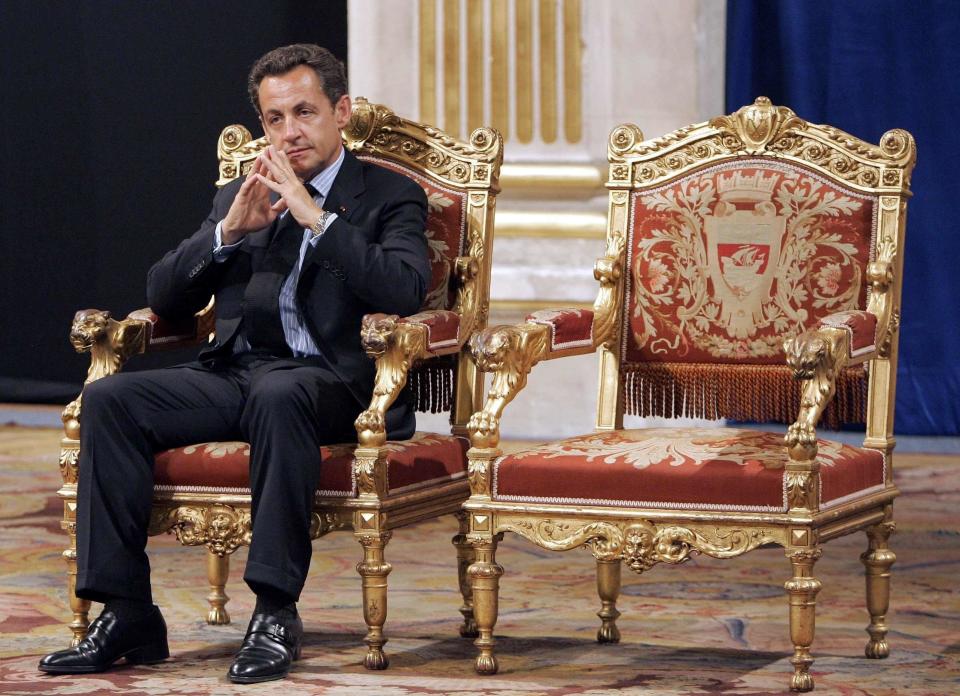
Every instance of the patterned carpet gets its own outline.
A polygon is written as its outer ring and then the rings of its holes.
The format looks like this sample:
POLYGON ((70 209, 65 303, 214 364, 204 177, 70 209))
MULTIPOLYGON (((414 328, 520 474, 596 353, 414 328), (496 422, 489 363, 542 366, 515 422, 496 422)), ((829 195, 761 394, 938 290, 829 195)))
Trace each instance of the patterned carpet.
MULTIPOLYGON (((393 566, 388 624, 390 670, 370 673, 361 666, 363 629, 358 576, 359 547, 349 534, 334 534, 316 543, 310 579, 300 606, 307 632, 303 657, 287 680, 250 687, 232 686, 224 676, 252 608, 251 595, 240 580, 245 552, 235 554, 228 592, 234 624, 220 628, 204 624, 206 586, 203 551, 182 548, 169 536, 150 540, 155 592, 171 631, 171 661, 150 667, 122 667, 101 675, 49 678, 36 671, 38 657, 67 643, 63 548, 57 460, 57 430, 0 426, 0 694, 188 694, 199 696, 248 693, 406 696, 483 693, 498 696, 550 696, 618 694, 737 694, 743 696, 784 693, 790 672, 786 601, 782 586, 790 567, 779 550, 763 550, 726 562, 699 557, 681 567, 660 566, 641 577, 624 574, 620 645, 600 645, 593 640, 598 623, 592 559, 585 550, 559 554, 543 551, 515 537, 506 538, 497 557, 505 569, 497 630, 501 674, 481 679, 472 672, 473 645, 459 637, 452 518, 397 531, 386 553, 393 566)), ((866 542, 861 534, 829 543, 815 573, 824 583, 818 601, 814 672, 818 694, 939 696, 960 693, 960 538, 956 512, 960 505, 960 457, 911 455, 898 458, 897 480, 904 494, 898 501, 890 659, 874 662, 861 657, 865 641, 862 568, 857 558, 866 542)))

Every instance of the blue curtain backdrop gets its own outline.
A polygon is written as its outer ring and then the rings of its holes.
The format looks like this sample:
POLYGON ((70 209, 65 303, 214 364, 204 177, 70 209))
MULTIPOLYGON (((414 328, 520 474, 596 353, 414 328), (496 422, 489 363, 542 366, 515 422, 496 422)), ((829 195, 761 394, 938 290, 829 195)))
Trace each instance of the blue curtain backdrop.
POLYGON ((788 106, 806 120, 833 125, 875 144, 885 131, 898 126, 912 132, 918 145, 918 162, 912 180, 913 197, 908 204, 908 216, 895 430, 900 434, 960 435, 960 229, 960 119, 960 3, 955 0, 778 0, 729 0, 727 23, 726 97, 728 112, 752 102, 757 95, 769 96, 774 104, 788 106))

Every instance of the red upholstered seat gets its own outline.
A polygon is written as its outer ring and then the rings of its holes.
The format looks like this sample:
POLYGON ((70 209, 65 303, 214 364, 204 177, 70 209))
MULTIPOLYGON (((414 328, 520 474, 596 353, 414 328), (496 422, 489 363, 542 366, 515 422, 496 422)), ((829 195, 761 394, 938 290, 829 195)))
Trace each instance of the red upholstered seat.
MULTIPOLYGON (((783 466, 789 461, 782 434, 729 428, 659 428, 595 433, 554 442, 499 458, 494 465, 492 492, 494 500, 525 502, 761 512, 779 512, 788 510, 788 489, 783 466)), ((821 509, 884 488, 885 464, 882 452, 818 439, 821 479, 821 509)))
MULTIPOLYGON (((159 453, 155 459, 155 488, 163 491, 243 493, 249 494, 249 444, 244 442, 210 442, 172 449, 159 453)), ((391 494, 465 476, 465 454, 468 444, 465 438, 433 433, 418 432, 409 440, 388 442, 385 446, 387 462, 388 489, 391 494)), ((354 444, 340 444, 322 447, 318 461, 321 470, 318 494, 323 496, 354 497, 358 493, 352 470, 354 444)))

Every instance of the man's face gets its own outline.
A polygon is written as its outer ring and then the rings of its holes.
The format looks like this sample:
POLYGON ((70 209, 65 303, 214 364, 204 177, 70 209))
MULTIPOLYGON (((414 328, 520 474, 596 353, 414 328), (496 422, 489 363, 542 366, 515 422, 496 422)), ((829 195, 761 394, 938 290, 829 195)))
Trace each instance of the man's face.
POLYGON ((261 123, 271 144, 286 153, 295 173, 302 179, 306 180, 333 163, 339 155, 341 144, 340 130, 348 124, 351 114, 351 103, 348 95, 343 95, 334 106, 323 91, 320 79, 312 68, 303 64, 282 75, 265 77, 259 84, 259 101, 261 112, 261 123))

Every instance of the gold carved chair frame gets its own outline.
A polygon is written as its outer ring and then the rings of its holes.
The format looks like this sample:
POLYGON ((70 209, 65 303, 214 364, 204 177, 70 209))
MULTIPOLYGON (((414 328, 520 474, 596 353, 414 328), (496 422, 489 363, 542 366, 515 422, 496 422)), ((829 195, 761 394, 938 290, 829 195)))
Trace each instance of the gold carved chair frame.
MULTIPOLYGON (((467 340, 487 322, 494 207, 502 155, 502 139, 496 131, 485 127, 473 131, 469 142, 461 142, 432 127, 401 118, 385 107, 359 98, 354 101, 352 119, 342 133, 345 147, 359 157, 376 160, 463 195, 465 201, 463 254, 449 260, 449 284, 459 328, 456 339, 436 346, 430 339, 429 312, 408 317, 369 315, 363 322, 362 343, 377 367, 375 386, 369 406, 355 422, 359 441, 353 452, 352 476, 356 483, 356 497, 324 497, 318 493, 310 535, 315 539, 335 530, 352 530, 363 551, 358 571, 362 578, 363 610, 368 629, 365 666, 381 670, 389 664, 383 649, 389 564, 383 550, 395 529, 451 512, 460 516, 460 533, 455 537, 462 595, 463 635, 476 635, 466 567, 473 561, 472 548, 466 544, 466 521, 459 508, 470 492, 465 476, 411 491, 391 493, 387 479, 388 444, 385 429, 385 413, 410 379, 419 379, 421 389, 432 380, 446 383, 446 394, 427 393, 418 406, 449 411, 453 436, 466 437, 466 421, 482 404, 482 379, 467 349, 467 340)), ((228 624, 226 585, 230 554, 240 546, 249 544, 251 534, 250 493, 198 492, 175 488, 155 491, 149 534, 172 533, 185 546, 206 546, 208 579, 210 584, 208 624, 228 624)), ((75 350, 92 354, 86 384, 119 371, 134 354, 204 341, 213 334, 213 300, 189 326, 171 326, 145 308, 117 321, 105 310, 78 311, 70 332, 75 350)), ((59 460, 64 484, 58 492, 64 503, 63 526, 71 541, 64 555, 68 564, 68 594, 73 615, 70 627, 75 645, 87 632, 89 602, 76 597, 76 488, 82 406, 82 394, 62 412, 65 431, 59 460)), ((245 127, 238 125, 226 127, 218 140, 219 187, 247 173, 266 142, 265 138, 254 139, 245 127)))
POLYGON ((785 586, 789 601, 790 638, 793 645, 791 690, 808 691, 814 687, 810 672, 815 600, 822 583, 812 573, 825 541, 865 529, 869 543, 861 558, 866 570, 866 599, 869 616, 867 657, 886 657, 890 567, 896 559, 887 542, 894 529, 891 504, 898 493, 892 474, 894 404, 906 210, 910 179, 916 156, 914 140, 905 130, 888 130, 877 147, 831 127, 809 123, 762 97, 739 111, 647 141, 635 125, 619 125, 609 137, 609 200, 606 251, 593 268, 600 287, 585 340, 558 347, 550 322, 528 318, 523 324, 485 328, 471 344, 480 368, 493 374, 485 405, 470 420, 469 480, 472 494, 464 506, 469 518, 468 538, 478 557, 469 570, 478 629, 476 670, 484 675, 497 672, 493 630, 497 618, 499 580, 504 570, 495 560, 497 541, 510 531, 545 549, 561 551, 588 545, 596 559, 601 623, 597 638, 601 642, 618 642, 620 635, 616 624, 622 562, 639 573, 659 563, 679 564, 698 554, 727 559, 770 544, 783 547, 793 571, 785 586), (576 505, 496 499, 494 467, 500 456, 500 426, 504 410, 526 383, 528 373, 539 361, 592 352, 599 354, 599 392, 596 421, 597 433, 622 430, 625 400, 621 330, 624 308, 633 194, 667 184, 711 166, 756 158, 798 166, 818 177, 875 198, 874 241, 866 271, 867 312, 876 318, 875 349, 851 358, 850 333, 842 328, 814 327, 787 340, 783 351, 802 395, 782 443, 784 508, 781 512, 707 511, 689 507, 630 508, 587 504, 576 505), (880 450, 886 460, 885 479, 879 489, 825 509, 820 506, 820 466, 815 428, 834 394, 841 369, 865 361, 869 376, 864 447, 880 450))

